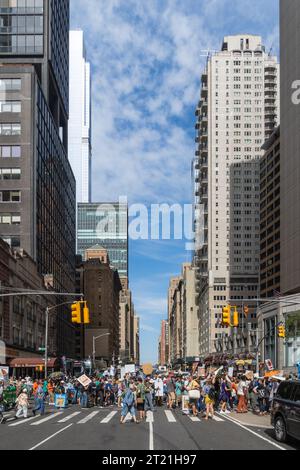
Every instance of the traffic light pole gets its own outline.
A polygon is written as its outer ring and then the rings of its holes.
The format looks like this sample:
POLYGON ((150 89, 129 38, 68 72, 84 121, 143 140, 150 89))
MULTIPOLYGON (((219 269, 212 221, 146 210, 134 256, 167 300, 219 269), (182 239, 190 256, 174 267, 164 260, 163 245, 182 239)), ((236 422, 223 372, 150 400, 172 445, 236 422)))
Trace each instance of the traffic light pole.
POLYGON ((65 305, 69 305, 73 303, 74 302, 66 302, 59 304, 49 308, 50 307, 47 307, 45 313, 46 317, 45 334, 45 361, 44 359, 45 365, 45 379, 47 379, 48 375, 48 341, 49 321, 49 317, 50 311, 54 310, 60 307, 65 305))
POLYGON ((257 374, 259 374, 259 349, 264 340, 269 337, 270 333, 275 330, 276 331, 279 326, 283 324, 282 320, 281 322, 280 320, 274 327, 270 329, 266 335, 259 341, 258 338, 258 332, 261 330, 257 330, 256 339, 256 365, 257 369, 256 370, 257 374))

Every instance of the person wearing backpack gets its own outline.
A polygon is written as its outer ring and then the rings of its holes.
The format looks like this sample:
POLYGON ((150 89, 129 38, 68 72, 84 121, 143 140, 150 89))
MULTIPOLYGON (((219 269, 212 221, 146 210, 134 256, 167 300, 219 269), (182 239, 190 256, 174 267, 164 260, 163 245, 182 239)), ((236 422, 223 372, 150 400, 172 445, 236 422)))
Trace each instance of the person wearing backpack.
POLYGON ((129 388, 127 388, 124 394, 123 402, 123 406, 121 414, 121 419, 120 424, 124 424, 128 413, 130 413, 134 422, 137 424, 139 423, 136 418, 136 410, 135 405, 136 403, 135 388, 133 384, 131 384, 129 388))

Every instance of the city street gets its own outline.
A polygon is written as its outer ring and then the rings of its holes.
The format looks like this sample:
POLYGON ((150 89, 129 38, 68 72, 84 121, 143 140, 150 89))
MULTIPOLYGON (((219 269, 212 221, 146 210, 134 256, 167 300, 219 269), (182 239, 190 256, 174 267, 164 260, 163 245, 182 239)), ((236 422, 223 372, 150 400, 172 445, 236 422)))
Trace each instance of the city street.
POLYGON ((116 408, 98 409, 82 409, 76 406, 63 411, 48 411, 44 417, 30 417, 26 420, 10 421, 0 427, 0 450, 119 450, 142 450, 147 451, 192 450, 300 450, 300 444, 292 441, 287 445, 276 442, 273 437, 273 432, 271 428, 266 429, 263 427, 242 425, 237 422, 236 413, 229 417, 217 414, 214 420, 206 421, 202 419, 185 416, 179 411, 168 411, 162 408, 152 414, 148 413, 147 422, 138 424, 131 423, 129 419, 123 426, 119 424, 120 413, 116 408))

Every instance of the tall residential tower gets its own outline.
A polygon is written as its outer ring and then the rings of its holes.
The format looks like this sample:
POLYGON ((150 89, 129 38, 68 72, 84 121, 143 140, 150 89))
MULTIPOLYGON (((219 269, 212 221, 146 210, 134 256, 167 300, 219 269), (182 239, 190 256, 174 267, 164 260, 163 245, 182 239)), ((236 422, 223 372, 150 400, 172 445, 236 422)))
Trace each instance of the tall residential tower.
MULTIPOLYGON (((202 77, 201 98, 197 109, 196 140, 198 146, 194 165, 196 205, 202 205, 203 213, 203 235, 204 245, 195 254, 195 264, 198 269, 197 287, 199 306, 200 354, 204 356, 217 351, 225 351, 238 352, 244 350, 246 345, 244 333, 240 329, 236 336, 226 333, 221 324, 222 309, 231 298, 241 306, 242 299, 256 299, 258 294, 260 263, 260 159, 264 153, 262 149, 265 139, 271 135, 278 120, 279 112, 278 86, 279 82, 279 67, 276 59, 265 52, 261 37, 244 34, 224 38, 221 51, 213 54, 208 58, 207 65, 202 77)), ((256 328, 255 310, 250 309, 247 323, 251 323, 251 330, 256 328)))
POLYGON ((83 31, 70 31, 70 105, 69 128, 69 158, 74 174, 76 181, 76 198, 78 203, 91 203, 91 175, 92 155, 91 132, 91 69, 86 57, 86 51, 84 41, 83 31))

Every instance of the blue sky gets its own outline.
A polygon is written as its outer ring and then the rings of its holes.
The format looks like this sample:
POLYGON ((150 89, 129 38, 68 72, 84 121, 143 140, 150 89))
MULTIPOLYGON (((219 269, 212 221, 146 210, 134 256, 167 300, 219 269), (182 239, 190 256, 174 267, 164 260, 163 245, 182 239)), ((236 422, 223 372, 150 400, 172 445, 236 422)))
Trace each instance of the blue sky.
MULTIPOLYGON (((93 81, 93 201, 113 201, 126 194, 130 204, 137 203, 190 203, 192 193, 190 169, 195 150, 194 111, 199 98, 200 77, 205 61, 205 50, 219 50, 224 35, 243 33, 260 34, 268 50, 272 47, 275 54, 279 51, 278 0, 160 0, 71 0, 72 10, 71 28, 84 29, 88 57, 92 65, 93 81)), ((184 241, 161 241, 130 241, 130 283, 137 311, 141 318, 141 344, 142 362, 157 362, 158 340, 161 320, 167 317, 167 293, 169 278, 180 273, 182 263, 190 260, 190 253, 186 252, 184 241)))

